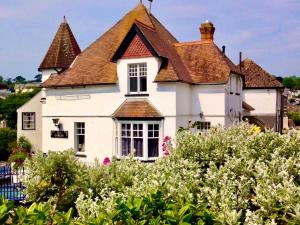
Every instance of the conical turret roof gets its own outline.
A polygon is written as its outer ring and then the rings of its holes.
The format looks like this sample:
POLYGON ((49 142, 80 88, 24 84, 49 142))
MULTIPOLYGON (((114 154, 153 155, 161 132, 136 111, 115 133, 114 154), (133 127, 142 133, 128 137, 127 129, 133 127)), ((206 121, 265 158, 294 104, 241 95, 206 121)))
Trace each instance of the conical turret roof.
POLYGON ((43 70, 44 69, 65 69, 69 68, 69 67, 76 57, 81 51, 79 46, 73 34, 69 25, 64 17, 63 21, 60 25, 58 30, 45 56, 42 62, 39 67, 39 71, 43 70))

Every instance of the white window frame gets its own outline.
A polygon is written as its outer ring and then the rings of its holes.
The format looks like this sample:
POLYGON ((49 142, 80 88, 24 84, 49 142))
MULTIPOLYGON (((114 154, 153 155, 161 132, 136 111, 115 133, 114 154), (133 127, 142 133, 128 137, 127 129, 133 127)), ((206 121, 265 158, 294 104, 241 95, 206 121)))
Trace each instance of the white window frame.
POLYGON ((157 159, 163 155, 162 152, 162 147, 161 149, 163 133, 162 125, 161 121, 152 121, 146 120, 148 121, 142 120, 144 121, 138 120, 122 120, 120 121, 116 121, 116 135, 114 139, 114 140, 119 142, 116 144, 115 142, 115 146, 117 146, 115 150, 117 157, 122 158, 128 158, 128 156, 123 156, 122 153, 122 133, 121 135, 122 129, 122 124, 131 124, 131 151, 132 153, 134 149, 133 146, 133 124, 143 124, 143 157, 134 157, 142 161, 152 161, 157 159), (148 157, 148 129, 148 125, 151 124, 155 124, 159 125, 158 149, 158 156, 156 157, 148 157))
POLYGON ((75 141, 74 139, 75 143, 75 149, 77 153, 82 153, 86 152, 86 123, 84 122, 75 122, 74 125, 74 129, 75 127, 74 131, 75 141), (78 146, 79 145, 78 142, 78 136, 84 136, 84 142, 83 151, 79 151, 78 146), (84 125, 83 129, 82 127, 78 127, 78 124, 84 124, 84 125), (81 131, 79 134, 78 131, 81 130, 81 131), (82 132, 83 130, 83 134, 82 132))
POLYGON ((208 132, 208 131, 211 127, 211 122, 209 121, 197 121, 198 124, 196 125, 196 129, 200 131, 201 132, 208 132), (197 125, 201 126, 203 127, 201 129, 197 127, 199 126, 197 125))
POLYGON ((34 112, 22 112, 22 130, 36 130, 36 113, 34 112), (30 127, 24 125, 29 123, 30 127))
POLYGON ((144 94, 148 92, 148 66, 146 62, 142 62, 138 63, 129 63, 127 67, 128 69, 128 93, 131 94, 144 94), (130 78, 132 77, 137 77, 137 92, 131 91, 130 82, 130 78), (140 82, 141 84, 141 77, 146 77, 146 91, 141 91, 140 82), (131 65, 137 66, 137 72, 136 76, 131 76, 130 67, 131 65), (146 70, 144 75, 141 75, 142 71, 141 70, 141 65, 145 65, 146 70))

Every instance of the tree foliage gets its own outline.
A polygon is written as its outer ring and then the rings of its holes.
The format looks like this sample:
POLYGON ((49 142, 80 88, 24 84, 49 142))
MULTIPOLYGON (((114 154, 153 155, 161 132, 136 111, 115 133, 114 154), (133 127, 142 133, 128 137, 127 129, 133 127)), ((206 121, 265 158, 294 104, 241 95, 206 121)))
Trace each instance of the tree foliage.
POLYGON ((283 85, 288 88, 295 89, 300 89, 300 77, 295 76, 291 76, 289 77, 284 77, 283 80, 283 85))
POLYGON ((11 129, 16 129, 17 121, 17 114, 16 110, 28 101, 40 91, 40 89, 36 88, 33 92, 25 93, 12 94, 10 95, 5 99, 1 101, 0 102, 0 120, 6 119, 8 127, 13 128, 11 129))
POLYGON ((9 128, 0 128, 0 161, 7 161, 8 158, 11 152, 13 144, 16 140, 17 136, 16 131, 9 128))

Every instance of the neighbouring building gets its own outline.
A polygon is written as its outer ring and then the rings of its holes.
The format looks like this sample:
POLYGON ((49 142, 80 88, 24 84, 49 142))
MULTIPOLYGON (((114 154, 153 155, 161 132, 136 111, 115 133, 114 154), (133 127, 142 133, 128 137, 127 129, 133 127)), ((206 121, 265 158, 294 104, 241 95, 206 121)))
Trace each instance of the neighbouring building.
POLYGON ((253 123, 265 128, 273 129, 278 132, 282 132, 284 119, 287 120, 286 114, 284 112, 284 103, 286 100, 283 95, 284 88, 282 84, 273 76, 252 60, 247 58, 241 62, 240 66, 242 71, 245 76, 245 84, 243 92, 244 119, 246 119, 251 123, 253 123))
POLYGON ((15 93, 28 93, 34 91, 35 89, 40 87, 41 83, 39 82, 31 82, 33 83, 21 84, 15 84, 14 87, 15 93))
POLYGON ((39 138, 39 147, 46 153, 50 150, 59 151, 71 148, 75 149, 78 157, 87 162, 114 156, 123 157, 135 151, 136 157, 142 160, 153 160, 163 155, 161 146, 164 135, 174 137, 179 128, 196 124, 198 129, 204 131, 212 126, 221 125, 227 127, 242 120, 242 110, 247 105, 250 111, 261 113, 260 109, 252 99, 243 93, 244 76, 238 67, 214 43, 215 26, 208 20, 200 26, 199 40, 191 42, 180 42, 140 3, 87 48, 81 52, 79 47, 66 20, 61 24, 49 49, 39 68, 42 74, 42 90, 37 97, 29 102, 18 110, 18 134, 30 133, 29 139, 39 138), (39 131, 36 124, 40 124, 39 131))

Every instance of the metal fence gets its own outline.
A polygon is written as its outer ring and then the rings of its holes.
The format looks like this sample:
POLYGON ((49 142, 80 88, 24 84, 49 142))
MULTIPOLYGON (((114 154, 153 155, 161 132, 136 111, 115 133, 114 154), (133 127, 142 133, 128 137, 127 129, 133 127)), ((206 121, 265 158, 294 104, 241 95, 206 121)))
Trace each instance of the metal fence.
POLYGON ((25 172, 23 168, 21 169, 14 169, 10 166, 4 166, 0 167, 0 196, 4 197, 6 199, 11 200, 17 202, 23 201, 25 198, 24 192, 23 194, 24 187, 21 182, 21 179, 20 179, 22 175, 25 175, 25 172))

